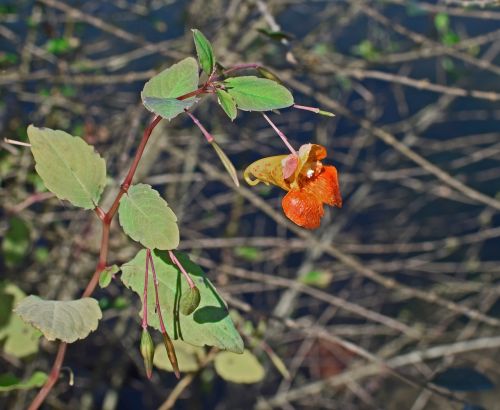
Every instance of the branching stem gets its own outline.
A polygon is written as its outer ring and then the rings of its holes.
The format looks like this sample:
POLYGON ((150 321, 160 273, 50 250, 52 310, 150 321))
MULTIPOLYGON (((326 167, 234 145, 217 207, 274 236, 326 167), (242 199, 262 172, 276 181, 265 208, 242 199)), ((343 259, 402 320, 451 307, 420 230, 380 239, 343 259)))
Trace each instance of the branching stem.
MULTIPOLYGON (((152 132, 161 120, 161 116, 156 116, 145 130, 133 161, 117 195, 110 209, 105 213, 101 208, 97 207, 94 210, 102 223, 102 227, 101 244, 99 258, 96 268, 81 297, 89 297, 94 291, 98 283, 100 275, 106 266, 108 254, 110 228, 111 222, 118 209, 121 197, 127 192, 131 184, 146 145, 152 132)), ((37 410, 43 403, 58 379, 67 348, 67 343, 61 342, 59 345, 55 360, 54 360, 50 374, 46 382, 42 388, 37 394, 27 410, 37 410)))

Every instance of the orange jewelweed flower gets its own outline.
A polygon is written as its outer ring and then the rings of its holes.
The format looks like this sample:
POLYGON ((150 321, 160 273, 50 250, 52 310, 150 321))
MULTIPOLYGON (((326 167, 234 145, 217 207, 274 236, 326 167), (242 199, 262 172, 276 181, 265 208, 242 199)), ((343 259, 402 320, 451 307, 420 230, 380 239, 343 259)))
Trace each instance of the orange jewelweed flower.
POLYGON ((300 147, 298 157, 293 154, 268 157, 260 159, 247 167, 244 173, 244 178, 249 185, 255 185, 262 182, 280 187, 288 192, 282 200, 282 205, 285 215, 296 224, 307 229, 314 229, 319 227, 321 218, 324 213, 323 204, 340 207, 342 206, 342 200, 340 192, 336 167, 323 165, 321 161, 326 157, 327 152, 323 146, 315 144, 305 144, 300 147))

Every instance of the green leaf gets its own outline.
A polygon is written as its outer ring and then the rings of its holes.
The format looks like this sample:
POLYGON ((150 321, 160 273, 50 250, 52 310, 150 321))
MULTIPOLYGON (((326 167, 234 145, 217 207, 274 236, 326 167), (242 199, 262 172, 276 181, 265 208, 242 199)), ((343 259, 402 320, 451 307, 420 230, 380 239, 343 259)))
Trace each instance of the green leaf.
POLYGON ((199 306, 201 297, 200 298, 200 293, 197 287, 193 287, 195 288, 189 289, 181 295, 180 304, 180 312, 184 315, 189 315, 193 313, 197 308, 199 306))
POLYGON ((2 309, 1 315, 0 332, 0 341, 3 341, 3 352, 7 354, 20 358, 28 356, 38 351, 39 340, 41 333, 31 325, 25 323, 19 316, 11 313, 14 306, 26 297, 23 291, 13 284, 7 284, 0 287, 0 299, 2 302, 0 309, 2 309))
POLYGON ((434 18, 434 24, 437 30, 441 32, 445 32, 448 31, 449 27, 449 16, 445 13, 437 13, 434 18))
POLYGON ((143 105, 150 111, 160 116, 165 119, 170 120, 180 114, 184 112, 184 110, 192 106, 198 99, 192 98, 184 100, 178 100, 174 98, 143 97, 143 105))
POLYGON ((76 300, 64 301, 44 300, 34 295, 30 295, 21 302, 14 310, 25 322, 32 325, 41 331, 48 340, 52 341, 57 339, 69 343, 87 337, 89 333, 97 329, 99 319, 103 317, 97 301, 92 298, 84 298, 76 300))
POLYGON ((237 110, 236 103, 232 96, 227 92, 221 89, 216 89, 218 100, 219 105, 221 106, 224 111, 232 121, 236 118, 237 114, 237 110))
POLYGON ((215 58, 212 46, 208 39, 203 35, 203 33, 196 29, 192 29, 194 41, 199 62, 201 67, 206 74, 210 76, 212 74, 215 62, 215 58))
POLYGON ((214 149, 219 157, 225 168, 228 173, 235 184, 237 186, 239 186, 239 182, 236 169, 235 168, 231 161, 227 156, 225 153, 215 141, 212 141, 211 144, 214 149))
POLYGON ((245 349, 242 355, 229 352, 220 352, 215 358, 214 364, 217 372, 224 380, 236 383, 256 383, 264 379, 265 373, 264 369, 257 359, 249 350, 245 349))
POLYGON ((254 76, 243 76, 241 77, 228 78, 224 82, 230 95, 234 98, 238 108, 247 111, 265 111, 293 106, 294 101, 293 97, 289 90, 276 82, 268 79, 259 78, 254 76))
POLYGON ((177 224, 177 218, 164 199, 160 197, 160 194, 149 185, 143 184, 138 184, 130 187, 126 195, 121 198, 119 209, 119 221, 124 230, 127 235, 147 248, 168 250, 175 249, 179 243, 179 230, 177 224))
POLYGON ((2 249, 5 260, 7 266, 11 267, 20 263, 26 256, 30 246, 30 230, 27 224, 21 219, 17 217, 12 217, 9 221, 9 227, 3 238, 2 249))
MULTIPOLYGON (((179 300, 182 294, 188 291, 189 287, 178 268, 171 261, 167 252, 155 251, 152 254, 158 280, 160 303, 163 318, 168 332, 173 339, 180 339, 196 346, 215 346, 219 348, 237 352, 243 352, 243 342, 229 316, 225 304, 210 281, 206 278, 201 268, 190 260, 184 253, 176 252, 177 257, 181 264, 189 273, 200 292, 201 300, 200 305, 193 315, 185 316, 179 313, 179 300)), ((138 294, 141 299, 144 288, 144 275, 146 250, 141 250, 134 259, 121 266, 122 273, 121 278, 124 284, 138 294)), ((149 296, 148 301, 148 324, 159 330, 160 328, 157 316, 155 312, 155 297, 149 296)), ((148 295, 155 295, 153 280, 149 280, 148 295)))
POLYGON ((59 198, 70 201, 73 205, 88 209, 95 208, 106 183, 106 174, 105 161, 94 151, 93 147, 80 138, 72 136, 66 132, 44 128, 40 128, 30 125, 27 130, 32 152, 36 163, 35 168, 47 188, 59 198))
POLYGON ((176 98, 189 93, 197 89, 199 80, 197 63, 194 58, 189 57, 181 61, 164 70, 149 80, 145 85, 141 93, 141 97, 144 105, 147 109, 169 120, 182 112, 196 102, 196 98, 191 98, 183 100, 176 100, 176 98))
POLYGON ((295 39, 293 34, 281 31, 275 31, 264 28, 258 28, 257 31, 266 36, 274 40, 280 41, 283 40, 291 40, 295 39))
POLYGON ((333 278, 333 274, 331 272, 319 271, 310 271, 304 276, 299 279, 304 284, 324 288, 328 287, 331 282, 333 278))
MULTIPOLYGON (((200 363, 206 356, 203 348, 201 347, 191 345, 180 340, 174 340, 173 342, 178 362, 180 372, 194 372, 200 369, 200 363)), ((164 344, 158 344, 155 350, 153 363, 157 368, 171 372, 174 371, 168 357, 164 344)))
POLYGON ((248 261, 253 262, 257 261, 262 260, 262 254, 261 250, 255 247, 247 246, 239 246, 235 248, 235 254, 240 257, 248 261))
POLYGON ((8 392, 14 390, 26 390, 43 386, 47 379, 48 375, 41 371, 35 371, 28 380, 22 381, 15 376, 11 374, 4 374, 0 375, 0 392, 8 392))
POLYGON ((104 269, 101 273, 99 279, 99 285, 101 288, 105 288, 110 284, 113 277, 118 271, 119 273, 119 267, 115 264, 116 265, 109 266, 104 269))
POLYGON ((71 50, 71 44, 69 39, 64 37, 62 38, 57 38, 49 39, 46 44, 45 47, 48 52, 57 55, 63 54, 71 50))

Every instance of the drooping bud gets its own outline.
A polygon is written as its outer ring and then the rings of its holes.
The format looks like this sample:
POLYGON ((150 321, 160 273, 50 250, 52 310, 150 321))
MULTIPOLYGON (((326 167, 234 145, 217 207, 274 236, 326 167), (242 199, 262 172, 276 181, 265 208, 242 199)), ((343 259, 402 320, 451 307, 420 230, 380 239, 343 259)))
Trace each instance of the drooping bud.
POLYGON ((144 361, 144 365, 146 370, 147 377, 151 380, 153 366, 154 352, 155 348, 151 337, 147 329, 144 328, 142 333, 140 345, 140 351, 144 361))
POLYGON ((192 288, 189 288, 186 292, 182 294, 179 305, 180 311, 183 315, 189 315, 194 312, 200 303, 200 292, 196 286, 192 288))
POLYGON ((166 332, 162 332, 164 344, 166 349, 167 355, 174 371, 175 375, 177 379, 180 379, 180 372, 174 346, 170 338, 166 332))
POLYGON ((257 70, 263 77, 276 82, 280 84, 284 84, 282 80, 274 73, 270 70, 264 67, 261 66, 257 68, 257 70))
POLYGON ((229 175, 237 187, 238 185, 239 187, 239 182, 236 169, 235 168, 231 161, 217 143, 213 140, 214 141, 210 141, 210 143, 216 152, 224 166, 229 175))

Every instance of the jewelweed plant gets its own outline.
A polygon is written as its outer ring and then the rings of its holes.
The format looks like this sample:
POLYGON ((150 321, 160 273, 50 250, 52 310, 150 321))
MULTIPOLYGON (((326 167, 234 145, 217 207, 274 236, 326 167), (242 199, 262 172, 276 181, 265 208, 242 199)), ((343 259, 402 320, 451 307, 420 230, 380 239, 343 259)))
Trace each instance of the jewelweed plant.
MULTIPOLYGON (((33 339, 37 343, 38 331, 49 340, 60 342, 50 375, 36 373, 26 382, 12 382, 12 388, 42 387, 30 405, 31 410, 39 408, 57 381, 68 345, 87 336, 98 327, 102 314, 97 300, 91 297, 97 286, 106 287, 114 276, 121 271, 120 280, 142 299, 142 333, 140 348, 148 378, 152 375, 155 350, 149 328, 161 331, 170 366, 178 378, 180 371, 174 341, 179 339, 193 346, 212 346, 218 349, 242 354, 255 367, 220 295, 199 266, 183 253, 175 251, 180 239, 177 217, 160 193, 147 184, 133 182, 137 168, 152 132, 162 119, 171 120, 182 113, 188 115, 214 149, 235 184, 239 184, 236 169, 212 136, 192 112, 205 96, 213 96, 232 122, 240 110, 261 112, 291 153, 262 159, 249 166, 244 177, 252 185, 260 182, 277 185, 289 192, 282 201, 285 214, 295 223, 309 229, 319 227, 324 204, 342 206, 335 166, 323 166, 322 161, 326 156, 326 150, 319 145, 307 144, 296 151, 285 136, 263 112, 292 107, 311 111, 324 115, 333 115, 316 108, 296 105, 290 92, 270 70, 258 64, 240 64, 226 68, 216 60, 211 44, 199 30, 192 30, 198 59, 188 57, 161 72, 146 83, 141 94, 143 105, 155 115, 143 134, 131 165, 109 210, 102 209, 99 202, 107 181, 105 160, 86 141, 62 131, 32 126, 28 127, 29 146, 34 157, 36 171, 47 188, 60 199, 94 213, 103 225, 99 259, 95 270, 80 299, 68 301, 46 300, 34 295, 17 295, 15 311, 27 325, 35 328, 33 339), (108 247, 111 222, 117 213, 122 230, 132 239, 144 247, 133 259, 120 266, 108 264, 108 247), (261 76, 235 76, 243 70, 253 70, 261 76)), ((223 355, 214 362, 222 377, 227 373, 223 355)), ((241 380, 250 380, 243 374, 241 380)))

